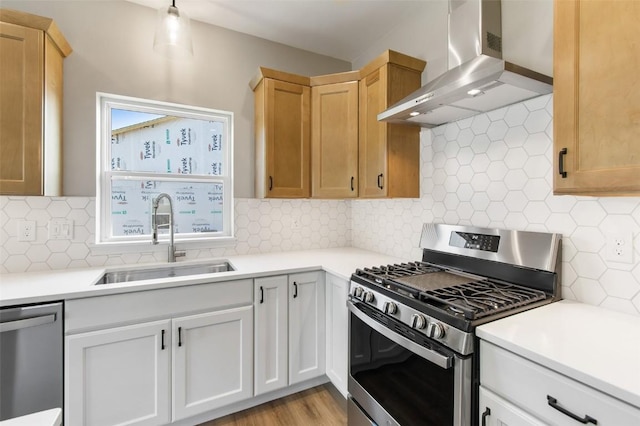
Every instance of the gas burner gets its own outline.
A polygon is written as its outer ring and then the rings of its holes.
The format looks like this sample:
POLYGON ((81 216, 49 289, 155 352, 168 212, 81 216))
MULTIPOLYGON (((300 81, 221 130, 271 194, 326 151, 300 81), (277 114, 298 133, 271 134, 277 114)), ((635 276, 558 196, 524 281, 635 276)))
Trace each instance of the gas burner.
POLYGON ((421 293, 426 301, 433 301, 443 306, 447 309, 457 314, 464 314, 465 318, 472 320, 518 307, 548 298, 544 292, 511 284, 488 281, 477 282, 436 289, 421 293))

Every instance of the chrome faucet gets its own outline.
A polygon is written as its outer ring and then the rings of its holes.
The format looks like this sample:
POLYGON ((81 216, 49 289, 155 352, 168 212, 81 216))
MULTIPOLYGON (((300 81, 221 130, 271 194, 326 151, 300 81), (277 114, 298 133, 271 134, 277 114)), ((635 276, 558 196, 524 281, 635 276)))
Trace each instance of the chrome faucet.
MULTIPOLYGON (((168 224, 170 236, 170 240, 168 248, 168 262, 175 262, 177 257, 185 256, 185 251, 176 251, 174 243, 174 228, 172 198, 167 193, 160 193, 152 202, 153 210, 152 225, 153 229, 152 236, 152 244, 158 244, 158 228, 157 213, 159 205, 159 201, 163 198, 167 199, 169 203, 169 222, 168 224)), ((167 226, 163 224, 162 226, 167 226)))

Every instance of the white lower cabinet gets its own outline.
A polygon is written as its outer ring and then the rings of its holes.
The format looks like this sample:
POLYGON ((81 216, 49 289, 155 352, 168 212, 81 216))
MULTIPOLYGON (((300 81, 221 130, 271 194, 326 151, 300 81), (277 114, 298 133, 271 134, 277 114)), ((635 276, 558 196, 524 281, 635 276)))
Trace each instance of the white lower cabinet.
POLYGON ((544 426, 544 424, 514 405, 496 395, 480 385, 479 396, 480 418, 480 426, 544 426))
POLYGON ((173 421, 179 420, 249 398, 253 395, 252 387, 253 371, 253 318, 251 306, 172 319, 173 347, 173 421))
POLYGON ((170 341, 171 320, 164 320, 85 333, 67 337, 66 343, 67 361, 67 387, 65 421, 67 425, 156 425, 169 423, 171 419, 170 407, 171 351, 170 341))
POLYGON ((254 386, 255 396, 286 387, 288 383, 288 285, 287 276, 276 276, 273 277, 254 279, 255 323, 254 332, 255 354, 254 374, 255 378, 254 386))
POLYGON ((255 396, 321 376, 325 373, 325 297, 323 272, 310 272, 289 275, 254 279, 255 324, 255 396))
POLYGON ((347 395, 348 359, 348 321, 349 315, 346 303, 348 297, 349 285, 349 281, 342 279, 330 274, 326 274, 326 374, 334 385, 346 399, 347 395))
POLYGON ((65 422, 66 426, 163 425, 185 419, 253 397, 253 331, 252 280, 224 282, 70 300, 65 307, 66 346, 65 365, 65 422), (144 321, 152 318, 165 318, 157 321, 144 321))
POLYGON ((320 272, 311 272, 288 275, 289 285, 289 383, 294 384, 323 375, 325 371, 325 295, 324 274, 320 272))
MULTIPOLYGON (((600 426, 640 426, 640 410, 611 396, 491 343, 480 340, 480 377, 481 387, 507 402, 509 406, 526 413, 540 422, 527 422, 516 416, 511 416, 516 410, 503 410, 495 417, 508 419, 512 422, 505 420, 501 423, 487 423, 500 425, 505 424, 511 426, 537 424, 548 424, 560 426, 572 426, 578 424, 596 424, 600 426)), ((493 414, 493 407, 479 405, 479 416, 485 412, 485 408, 489 407, 493 414)))

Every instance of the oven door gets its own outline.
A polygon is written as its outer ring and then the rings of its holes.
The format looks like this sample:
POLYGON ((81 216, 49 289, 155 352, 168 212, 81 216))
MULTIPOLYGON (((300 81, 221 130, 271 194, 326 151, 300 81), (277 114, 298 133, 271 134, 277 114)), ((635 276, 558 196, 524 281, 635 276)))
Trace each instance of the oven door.
POLYGON ((472 357, 463 358, 451 351, 445 349, 403 324, 356 300, 349 300, 347 304, 350 312, 349 325, 349 369, 348 388, 350 400, 348 423, 352 426, 367 424, 408 426, 412 425, 429 426, 471 426, 472 376, 472 357))

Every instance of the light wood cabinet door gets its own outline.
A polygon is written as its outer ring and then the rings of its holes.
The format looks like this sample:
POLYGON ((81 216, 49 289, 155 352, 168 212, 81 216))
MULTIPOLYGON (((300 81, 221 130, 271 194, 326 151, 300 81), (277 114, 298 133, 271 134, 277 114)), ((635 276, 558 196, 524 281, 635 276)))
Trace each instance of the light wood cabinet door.
POLYGON ((320 272, 312 272, 289 275, 288 279, 289 283, 289 385, 294 384, 323 375, 325 371, 325 303, 324 278, 320 272))
POLYGON ((310 113, 311 91, 309 86, 272 79, 264 78, 254 90, 256 121, 256 193, 257 197, 278 198, 302 198, 310 196, 310 113))
POLYGON ((252 305, 238 308, 189 316, 172 320, 173 334, 173 420, 176 421, 227 405, 253 396, 253 310, 252 305))
POLYGON ((56 196, 62 194, 62 125, 63 59, 71 53, 71 48, 52 19, 8 9, 0 9, 0 96, 0 195, 41 195, 56 196))
POLYGON ((420 72, 390 63, 366 73, 361 79, 359 89, 359 196, 366 198, 395 197, 419 197, 420 165, 420 129, 414 126, 391 124, 377 121, 377 115, 393 104, 420 87, 420 72))
POLYGON ((352 81, 312 87, 312 133, 311 142, 312 150, 311 154, 312 164, 311 174, 312 178, 312 196, 316 198, 353 198, 357 197, 358 163, 358 81, 352 81))
POLYGON ((65 424, 69 426, 100 425, 158 425, 170 423, 170 400, 171 396, 170 383, 170 332, 171 328, 170 319, 73 335, 66 338, 65 394, 65 424))
POLYGON ((366 76, 360 81, 359 94, 359 104, 360 108, 359 115, 360 124, 359 129, 359 197, 385 197, 386 193, 384 180, 387 175, 386 137, 387 123, 378 122, 376 115, 386 109, 386 78, 386 67, 383 67, 366 76))
POLYGON ((554 63, 554 194, 601 195, 640 195, 640 101, 640 85, 638 81, 638 69, 640 65, 640 45, 638 41, 638 23, 640 19, 640 2, 631 0, 621 1, 597 0, 582 1, 572 0, 555 0, 554 63))
POLYGON ((339 278, 330 274, 326 274, 326 374, 334 385, 342 394, 346 399, 347 395, 348 365, 348 321, 349 315, 346 303, 348 296, 349 282, 339 278))
POLYGON ((0 22, 0 97, 0 194, 37 195, 42 194, 42 171, 41 163, 43 156, 42 147, 43 115, 43 75, 44 69, 43 58, 43 32, 35 29, 0 22))
POLYGON ((254 375, 254 393, 258 395, 288 386, 288 283, 287 276, 272 277, 255 279, 255 290, 254 294, 255 310, 254 342, 255 346, 254 375))

